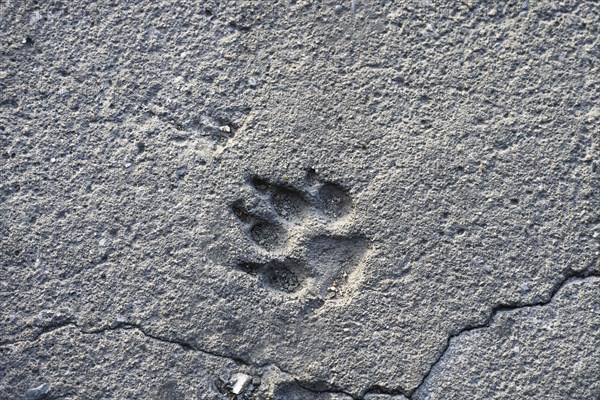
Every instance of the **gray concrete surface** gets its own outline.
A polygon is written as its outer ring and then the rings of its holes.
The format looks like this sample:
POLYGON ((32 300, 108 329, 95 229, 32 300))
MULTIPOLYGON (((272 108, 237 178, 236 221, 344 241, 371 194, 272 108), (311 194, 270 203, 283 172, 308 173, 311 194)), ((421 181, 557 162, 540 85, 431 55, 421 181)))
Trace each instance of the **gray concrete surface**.
POLYGON ((589 1, 448 2, 168 1, 110 2, 0 0, 0 398, 97 399, 386 399, 503 398, 600 399, 599 376, 600 177, 598 3, 589 1))
POLYGON ((566 283, 550 304, 542 306, 527 307, 498 311, 492 323, 486 327, 465 332, 452 339, 449 348, 415 395, 416 399, 446 398, 451 399, 475 398, 488 399, 524 398, 555 399, 574 399, 597 398, 600 393, 600 382, 598 378, 600 339, 600 299, 598 287, 600 278, 594 277, 586 279, 574 279, 566 283))

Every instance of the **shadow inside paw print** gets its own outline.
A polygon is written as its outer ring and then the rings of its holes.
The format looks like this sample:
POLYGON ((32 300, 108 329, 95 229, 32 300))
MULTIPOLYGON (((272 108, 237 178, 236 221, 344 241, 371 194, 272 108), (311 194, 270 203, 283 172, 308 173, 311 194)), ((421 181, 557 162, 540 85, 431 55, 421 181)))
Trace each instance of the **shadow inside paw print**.
POLYGON ((265 264, 255 263, 243 263, 238 266, 241 270, 252 275, 257 275, 265 286, 274 290, 287 293, 294 293, 300 289, 305 279, 304 267, 298 263, 292 260, 287 260, 283 262, 273 261, 265 264))
POLYGON ((267 250, 273 250, 282 246, 285 242, 286 231, 280 223, 250 214, 242 204, 238 202, 232 208, 234 213, 245 226, 247 233, 256 245, 267 250))
POLYGON ((353 211, 353 200, 344 188, 332 182, 321 182, 313 176, 307 180, 302 190, 292 187, 273 183, 254 176, 249 182, 258 200, 251 211, 241 199, 232 205, 233 212, 240 222, 242 229, 257 248, 257 252, 266 252, 270 261, 265 263, 243 262, 238 265, 239 270, 257 277, 264 287, 279 293, 289 294, 308 291, 315 295, 333 297, 350 281, 353 273, 361 261, 368 247, 368 240, 362 235, 345 235, 340 233, 339 222, 347 222, 353 211))

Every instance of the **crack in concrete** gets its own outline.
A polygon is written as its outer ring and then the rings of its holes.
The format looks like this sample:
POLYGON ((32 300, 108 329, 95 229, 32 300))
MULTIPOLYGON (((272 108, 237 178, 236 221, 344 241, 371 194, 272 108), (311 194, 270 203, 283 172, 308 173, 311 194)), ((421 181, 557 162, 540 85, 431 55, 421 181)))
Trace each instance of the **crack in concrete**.
POLYGON ((148 338, 165 343, 175 344, 187 351, 193 351, 217 358, 229 360, 249 368, 263 369, 271 366, 290 376, 298 386, 314 394, 340 394, 345 395, 355 400, 362 400, 366 396, 370 394, 403 395, 409 399, 413 399, 414 395, 428 380, 435 367, 443 358, 454 339, 468 332, 481 329, 489 328, 497 315, 504 312, 509 312, 525 308, 541 307, 550 304, 556 295, 563 287, 572 282, 585 280, 592 277, 600 277, 598 273, 591 272, 592 267, 599 261, 596 257, 583 271, 577 272, 569 270, 563 275, 563 279, 556 283, 544 300, 530 304, 501 304, 492 308, 489 317, 482 323, 465 327, 457 332, 449 335, 444 347, 437 358, 432 364, 417 387, 412 390, 406 390, 402 388, 391 389, 381 385, 374 385, 369 387, 359 396, 354 396, 340 388, 332 388, 320 391, 311 388, 309 383, 300 380, 292 373, 271 362, 263 364, 257 364, 239 357, 226 355, 199 348, 183 340, 163 337, 147 332, 140 324, 128 322, 119 322, 113 325, 91 330, 83 330, 71 317, 56 324, 42 327, 42 329, 34 338, 1 342, 0 347, 26 342, 30 343, 38 340, 43 336, 65 327, 71 326, 77 329, 81 334, 99 334, 110 331, 135 329, 148 338))
POLYGON ((509 312, 521 309, 546 306, 552 302, 554 298, 560 290, 571 282, 582 281, 592 277, 600 277, 600 274, 591 272, 591 268, 599 261, 596 257, 586 268, 579 272, 575 272, 570 270, 565 273, 563 279, 556 283, 545 299, 535 303, 529 304, 501 304, 494 307, 489 316, 483 323, 466 327, 455 333, 451 334, 448 338, 444 347, 437 358, 432 364, 417 387, 409 392, 408 398, 413 399, 414 394, 427 382, 436 365, 440 363, 450 346, 452 340, 468 332, 481 329, 489 328, 496 317, 500 313, 509 312))
POLYGON ((187 351, 193 351, 202 353, 208 356, 230 360, 247 367, 262 368, 273 365, 280 369, 277 365, 273 364, 257 365, 242 359, 234 356, 230 356, 213 352, 199 348, 183 340, 166 338, 149 333, 139 324, 128 322, 119 322, 113 325, 90 330, 82 329, 71 317, 69 319, 55 325, 41 327, 42 330, 32 338, 0 342, 0 347, 4 346, 8 346, 21 343, 31 343, 36 341, 45 335, 66 327, 74 327, 82 334, 88 335, 99 334, 110 331, 123 330, 136 330, 148 338, 165 343, 175 344, 187 351))
POLYGON ((8 346, 17 344, 22 343, 30 343, 34 342, 38 340, 43 336, 59 329, 69 326, 77 326, 71 317, 67 319, 55 324, 40 326, 35 326, 41 330, 35 335, 31 338, 26 339, 8 340, 0 342, 0 347, 8 346))
POLYGON ((340 389, 332 388, 325 390, 316 390, 311 388, 309 383, 304 382, 294 377, 292 373, 291 375, 297 385, 301 388, 309 392, 316 394, 335 394, 348 396, 354 400, 360 400, 351 394, 340 389))
POLYGON ((183 340, 175 338, 167 338, 156 335, 150 333, 139 324, 128 322, 119 322, 114 325, 91 330, 80 330, 81 333, 86 334, 100 334, 108 331, 125 330, 131 329, 136 330, 148 338, 165 343, 168 343, 178 345, 187 351, 192 351, 202 353, 208 356, 230 360, 242 365, 249 367, 259 367, 238 357, 225 355, 199 348, 183 340))
POLYGON ((54 325, 41 327, 42 330, 33 338, 10 341, 0 342, 0 347, 23 343, 32 343, 38 340, 45 335, 66 327, 73 327, 82 334, 89 335, 100 334, 111 331, 124 330, 136 330, 146 337, 164 343, 174 344, 181 347, 186 351, 191 351, 201 353, 208 356, 232 361, 239 365, 249 368, 253 368, 261 370, 273 366, 296 381, 295 375, 284 369, 275 363, 256 364, 238 357, 226 355, 199 348, 183 340, 163 337, 150 333, 139 324, 128 322, 119 322, 115 324, 95 329, 87 330, 83 329, 75 322, 73 318, 69 318, 54 325))
POLYGON ((410 394, 401 388, 393 389, 386 388, 385 386, 379 385, 374 385, 369 387, 365 393, 360 397, 355 400, 363 400, 367 395, 376 394, 382 394, 390 396, 403 396, 409 399, 411 398, 410 394))

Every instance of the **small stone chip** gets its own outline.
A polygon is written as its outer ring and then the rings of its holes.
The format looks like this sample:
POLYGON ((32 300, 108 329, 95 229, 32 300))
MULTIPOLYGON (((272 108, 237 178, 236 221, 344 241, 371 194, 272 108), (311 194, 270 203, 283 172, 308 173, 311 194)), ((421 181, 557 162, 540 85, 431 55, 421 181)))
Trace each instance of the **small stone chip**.
POLYGON ((50 384, 46 383, 43 383, 43 384, 37 387, 28 389, 26 392, 26 398, 29 400, 38 400, 44 398, 50 391, 50 384))
POLYGON ((252 381, 252 377, 248 375, 241 373, 237 373, 232 376, 231 381, 233 383, 233 387, 231 391, 234 394, 241 394, 248 386, 252 381))

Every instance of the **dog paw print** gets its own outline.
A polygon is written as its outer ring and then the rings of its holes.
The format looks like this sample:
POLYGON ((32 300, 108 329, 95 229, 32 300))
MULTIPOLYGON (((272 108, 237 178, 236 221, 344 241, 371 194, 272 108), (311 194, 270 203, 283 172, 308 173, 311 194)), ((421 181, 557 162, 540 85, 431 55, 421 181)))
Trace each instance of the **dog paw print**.
POLYGON ((354 210, 353 199, 343 187, 331 182, 321 182, 314 173, 308 175, 303 187, 299 188, 276 183, 257 177, 249 179, 253 199, 238 200, 232 206, 232 211, 239 221, 241 228, 255 248, 254 258, 267 261, 244 261, 238 264, 238 270, 253 276, 267 289, 287 295, 309 293, 322 297, 332 298, 343 294, 348 283, 353 282, 358 268, 368 248, 368 240, 363 235, 349 232, 354 210))

